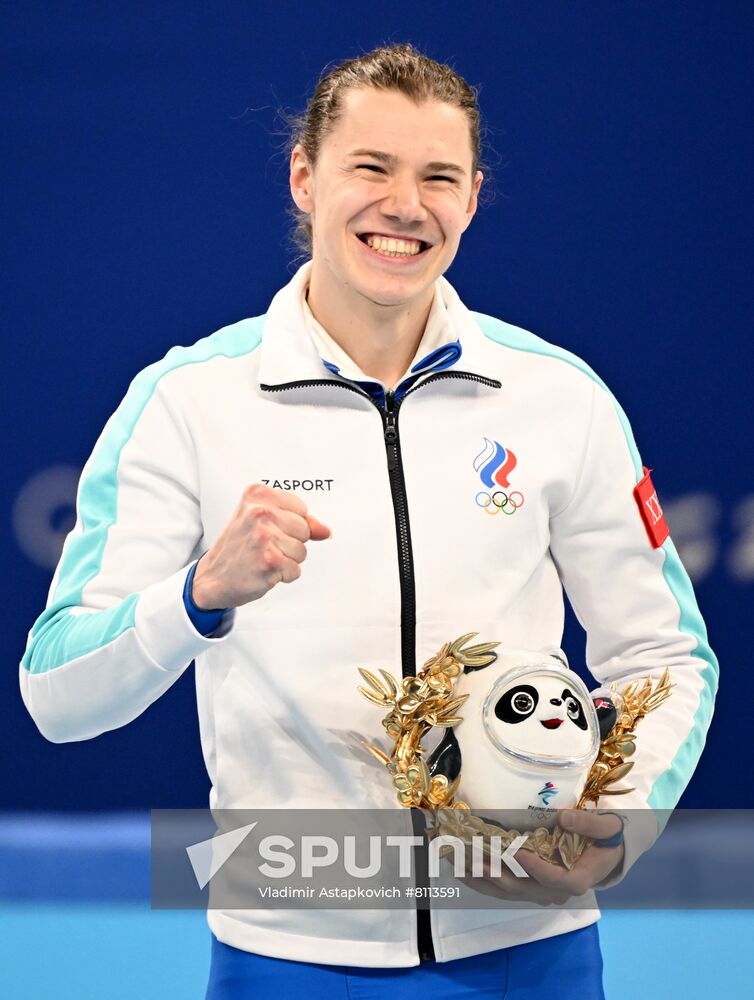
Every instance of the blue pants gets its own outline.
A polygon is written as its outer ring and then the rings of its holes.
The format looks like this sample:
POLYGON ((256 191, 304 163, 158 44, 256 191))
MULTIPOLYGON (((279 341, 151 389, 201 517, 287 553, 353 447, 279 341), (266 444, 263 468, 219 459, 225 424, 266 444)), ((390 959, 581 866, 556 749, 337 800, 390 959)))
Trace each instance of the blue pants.
POLYGON ((229 946, 212 937, 211 966, 206 1000, 286 1000, 299 997, 309 1000, 461 1000, 474 997, 504 1000, 605 1000, 602 985, 602 963, 596 922, 584 928, 538 941, 446 963, 432 962, 409 968, 369 968, 297 962, 252 954, 229 946))

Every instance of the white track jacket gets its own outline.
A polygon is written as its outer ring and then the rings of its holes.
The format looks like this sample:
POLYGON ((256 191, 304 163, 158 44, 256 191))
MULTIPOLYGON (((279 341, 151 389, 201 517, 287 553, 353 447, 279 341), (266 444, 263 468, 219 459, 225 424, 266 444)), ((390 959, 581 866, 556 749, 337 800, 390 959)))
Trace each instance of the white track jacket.
MULTIPOLYGON (((67 539, 45 609, 32 630, 19 674, 23 699, 42 734, 53 742, 81 741, 129 723, 164 693, 194 659, 203 754, 212 784, 211 808, 395 808, 394 792, 384 768, 358 748, 358 740, 380 737, 380 712, 357 692, 357 666, 411 675, 446 642, 470 631, 513 648, 536 649, 562 643, 564 587, 587 634, 587 665, 599 684, 659 675, 668 665, 675 687, 669 700, 640 723, 631 794, 619 799, 622 809, 672 809, 691 776, 704 744, 717 684, 717 668, 690 584, 670 539, 653 546, 632 491, 645 475, 626 418, 605 385, 580 359, 519 328, 469 311, 444 278, 438 284, 461 354, 418 376, 402 395, 377 398, 325 367, 303 321, 301 298, 310 265, 304 265, 261 317, 239 321, 188 347, 177 347, 137 376, 98 441, 80 479, 76 526, 67 539), (331 539, 311 545, 300 578, 245 606, 211 638, 196 633, 181 599, 187 568, 219 536, 247 485, 257 482, 294 490, 333 532, 331 539), (492 515, 489 496, 502 488, 511 499, 492 515)), ((288 959, 365 966, 410 966, 418 963, 417 914, 411 910, 287 910, 208 910, 208 924, 220 940, 241 949, 288 959)), ((431 909, 431 932, 436 960, 447 961, 573 930, 597 920, 597 910, 431 909)), ((627 835, 625 870, 653 842, 654 831, 627 835)))

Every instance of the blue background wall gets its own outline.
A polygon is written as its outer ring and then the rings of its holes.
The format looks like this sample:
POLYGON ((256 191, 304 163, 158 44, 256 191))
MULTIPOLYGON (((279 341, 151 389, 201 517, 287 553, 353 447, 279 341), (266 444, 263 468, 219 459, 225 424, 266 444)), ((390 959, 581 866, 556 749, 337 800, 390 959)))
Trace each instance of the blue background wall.
MULTIPOLYGON (((724 674, 708 748, 683 802, 695 806, 754 806, 749 766, 740 771, 751 723, 738 695, 747 679, 754 570, 754 485, 750 427, 752 166, 751 5, 745 3, 447 2, 357 5, 248 3, 180 4, 164 0, 152 5, 26 3, 4 15, 2 225, 9 242, 2 310, 4 471, 0 488, 4 657, 0 688, 5 745, 0 776, 5 808, 72 809, 203 806, 208 788, 197 731, 192 669, 134 724, 85 743, 56 746, 43 741, 20 701, 16 671, 28 628, 41 610, 63 534, 71 522, 76 475, 133 375, 176 343, 189 343, 231 321, 260 313, 291 271, 283 126, 276 109, 301 110, 323 66, 388 40, 411 40, 482 87, 480 100, 490 128, 496 200, 477 217, 449 275, 470 307, 499 315, 583 356, 607 381, 629 414, 645 463, 651 467, 677 544, 689 567, 724 674)), ((566 644, 573 661, 579 657, 581 637, 571 626, 566 644)))

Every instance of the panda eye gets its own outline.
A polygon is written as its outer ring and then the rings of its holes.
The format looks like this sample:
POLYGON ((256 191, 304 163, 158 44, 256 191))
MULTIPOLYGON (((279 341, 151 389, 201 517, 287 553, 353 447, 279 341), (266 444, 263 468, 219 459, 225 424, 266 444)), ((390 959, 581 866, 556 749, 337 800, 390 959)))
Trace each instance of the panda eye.
POLYGON ((534 702, 532 697, 528 693, 520 692, 514 696, 511 703, 515 712, 522 715, 526 714, 532 710, 534 702))
POLYGON ((569 699, 567 703, 567 713, 570 719, 574 720, 578 718, 580 713, 580 707, 578 703, 573 699, 569 699))

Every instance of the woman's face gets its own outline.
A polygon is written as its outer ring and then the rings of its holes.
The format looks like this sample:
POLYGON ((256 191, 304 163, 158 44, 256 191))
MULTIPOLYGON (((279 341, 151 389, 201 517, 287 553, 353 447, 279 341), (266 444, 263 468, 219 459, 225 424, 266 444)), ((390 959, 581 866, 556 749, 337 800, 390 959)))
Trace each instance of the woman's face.
POLYGON ((346 92, 342 114, 322 144, 316 166, 312 169, 300 145, 295 148, 291 160, 291 191, 298 207, 311 215, 313 231, 313 282, 330 295, 358 295, 385 307, 428 301, 435 281, 453 262, 461 237, 475 213, 482 173, 472 174, 472 152, 468 121, 462 110, 435 100, 416 104, 399 92, 367 88, 346 92))

